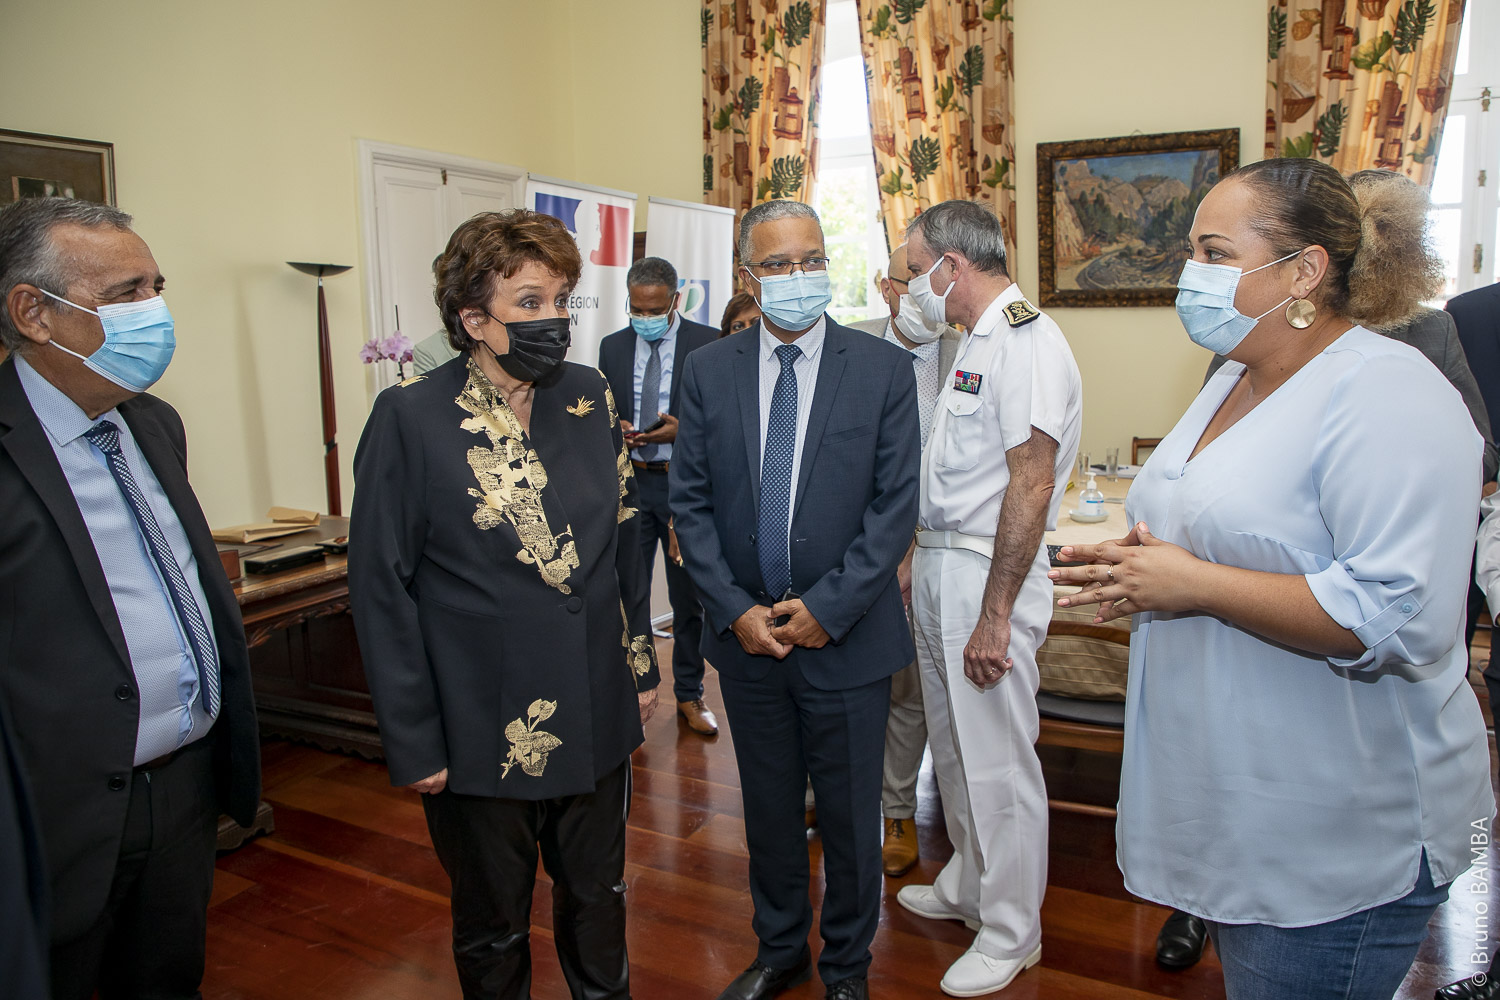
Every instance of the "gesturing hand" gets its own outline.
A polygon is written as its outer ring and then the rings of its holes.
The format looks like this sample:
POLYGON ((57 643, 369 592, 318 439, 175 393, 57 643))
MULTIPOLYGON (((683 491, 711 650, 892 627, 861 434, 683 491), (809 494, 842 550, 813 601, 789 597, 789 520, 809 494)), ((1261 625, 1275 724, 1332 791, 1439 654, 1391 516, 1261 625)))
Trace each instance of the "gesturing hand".
POLYGON ((423 794, 436 794, 442 792, 446 786, 449 769, 445 768, 427 778, 409 785, 407 787, 423 794))
POLYGON ((1014 660, 1007 655, 1011 631, 1009 618, 982 613, 963 654, 965 675, 976 685, 983 687, 997 683, 1011 670, 1014 660))
POLYGON ((830 637, 800 598, 775 603, 771 613, 775 617, 790 616, 786 624, 771 630, 773 638, 788 645, 795 645, 810 648, 821 648, 830 641, 830 637))
POLYGON ((762 605, 757 605, 750 608, 733 623, 732 630, 745 651, 753 655, 769 655, 779 660, 784 658, 790 651, 790 647, 777 640, 772 633, 771 627, 772 609, 762 605))
POLYGON ((1083 566, 1063 567, 1049 571, 1049 577, 1057 583, 1076 584, 1084 587, 1079 593, 1060 599, 1058 605, 1066 607, 1095 603, 1100 605, 1094 619, 1097 624, 1143 611, 1192 611, 1198 608, 1198 576, 1205 563, 1184 548, 1158 539, 1142 521, 1124 538, 1093 545, 1066 546, 1058 553, 1062 559, 1089 563, 1083 566))

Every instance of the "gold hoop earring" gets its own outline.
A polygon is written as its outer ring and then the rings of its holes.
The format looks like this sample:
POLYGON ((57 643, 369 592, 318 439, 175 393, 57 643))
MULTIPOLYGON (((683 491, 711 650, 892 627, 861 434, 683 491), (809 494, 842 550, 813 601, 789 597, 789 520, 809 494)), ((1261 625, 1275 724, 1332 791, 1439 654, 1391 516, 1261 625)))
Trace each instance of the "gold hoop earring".
POLYGON ((1315 306, 1309 299, 1294 299, 1287 307, 1285 311, 1285 317, 1288 324, 1294 328, 1300 330, 1309 328, 1315 320, 1317 311, 1315 306))

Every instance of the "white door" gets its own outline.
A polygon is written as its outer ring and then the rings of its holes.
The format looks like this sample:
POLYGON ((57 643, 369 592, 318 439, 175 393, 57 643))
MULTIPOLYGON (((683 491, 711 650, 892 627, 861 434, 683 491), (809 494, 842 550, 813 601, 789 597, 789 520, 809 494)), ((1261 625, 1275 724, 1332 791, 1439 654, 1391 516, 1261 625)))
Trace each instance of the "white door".
MULTIPOLYGON (((366 272, 371 337, 387 338, 400 329, 415 345, 443 328, 433 297, 432 261, 444 248, 452 231, 461 223, 482 211, 501 211, 522 203, 525 173, 514 168, 419 150, 361 142, 361 171, 365 189, 366 272)), ((370 367, 369 397, 400 379, 396 364, 384 361, 370 367)))

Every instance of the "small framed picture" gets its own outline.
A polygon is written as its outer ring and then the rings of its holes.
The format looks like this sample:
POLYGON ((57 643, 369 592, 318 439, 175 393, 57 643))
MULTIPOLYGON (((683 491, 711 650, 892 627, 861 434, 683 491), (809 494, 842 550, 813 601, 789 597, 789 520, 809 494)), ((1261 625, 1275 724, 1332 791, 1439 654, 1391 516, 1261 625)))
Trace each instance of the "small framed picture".
POLYGON ((112 143, 14 131, 0 129, 0 206, 24 198, 67 197, 115 205, 116 197, 112 143))
POLYGON ((1225 129, 1038 144, 1038 198, 1040 305, 1045 306, 1170 306, 1176 300, 1176 282, 1185 259, 1188 235, 1198 203, 1213 184, 1239 164, 1239 129, 1225 129))

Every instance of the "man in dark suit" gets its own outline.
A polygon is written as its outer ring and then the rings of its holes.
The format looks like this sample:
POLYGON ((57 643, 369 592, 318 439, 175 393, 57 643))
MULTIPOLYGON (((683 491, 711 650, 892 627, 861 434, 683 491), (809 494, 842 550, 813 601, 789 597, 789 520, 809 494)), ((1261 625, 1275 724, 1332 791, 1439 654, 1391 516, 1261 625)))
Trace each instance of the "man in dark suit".
POLYGON ((880 788, 890 678, 915 656, 896 572, 915 529, 920 448, 915 383, 910 356, 894 345, 835 324, 824 313, 831 300, 823 235, 815 211, 799 202, 773 201, 753 207, 741 220, 739 254, 747 286, 762 308, 762 323, 689 354, 683 372, 682 418, 671 471, 671 503, 683 557, 706 609, 703 651, 716 666, 735 743, 745 809, 758 958, 721 995, 721 1000, 761 1000, 809 977, 809 862, 803 824, 804 789, 809 776, 817 799, 825 866, 819 971, 830 999, 867 998, 866 978, 881 893, 880 788))
POLYGON ((1470 369, 1477 384, 1492 428, 1500 414, 1500 282, 1468 291, 1447 301, 1445 309, 1452 317, 1470 369))
POLYGON ((4 704, 0 699, 0 970, 5 970, 9 997, 19 1000, 44 1000, 47 996, 46 879, 34 811, 11 732, 4 704))
POLYGON ((627 273, 630 325, 602 339, 598 366, 609 381, 626 437, 639 493, 640 535, 648 581, 653 571, 658 543, 663 552, 669 600, 673 611, 673 677, 678 713, 692 730, 707 737, 717 734, 717 719, 703 701, 705 664, 701 646, 703 611, 689 575, 668 552, 671 515, 668 499, 668 473, 679 428, 680 378, 688 353, 719 338, 716 329, 687 320, 680 315, 677 272, 669 262, 656 256, 635 261, 627 273))
POLYGON ((0 337, 11 356, 0 368, 0 616, 0 691, 35 804, 51 896, 51 979, 56 1000, 126 997, 196 998, 204 967, 206 912, 212 885, 217 818, 222 809, 245 824, 252 820, 259 792, 258 738, 241 617, 187 476, 184 426, 172 407, 144 391, 161 376, 175 346, 171 317, 159 295, 164 281, 146 244, 130 230, 130 217, 108 206, 63 199, 17 201, 0 212, 0 337))

